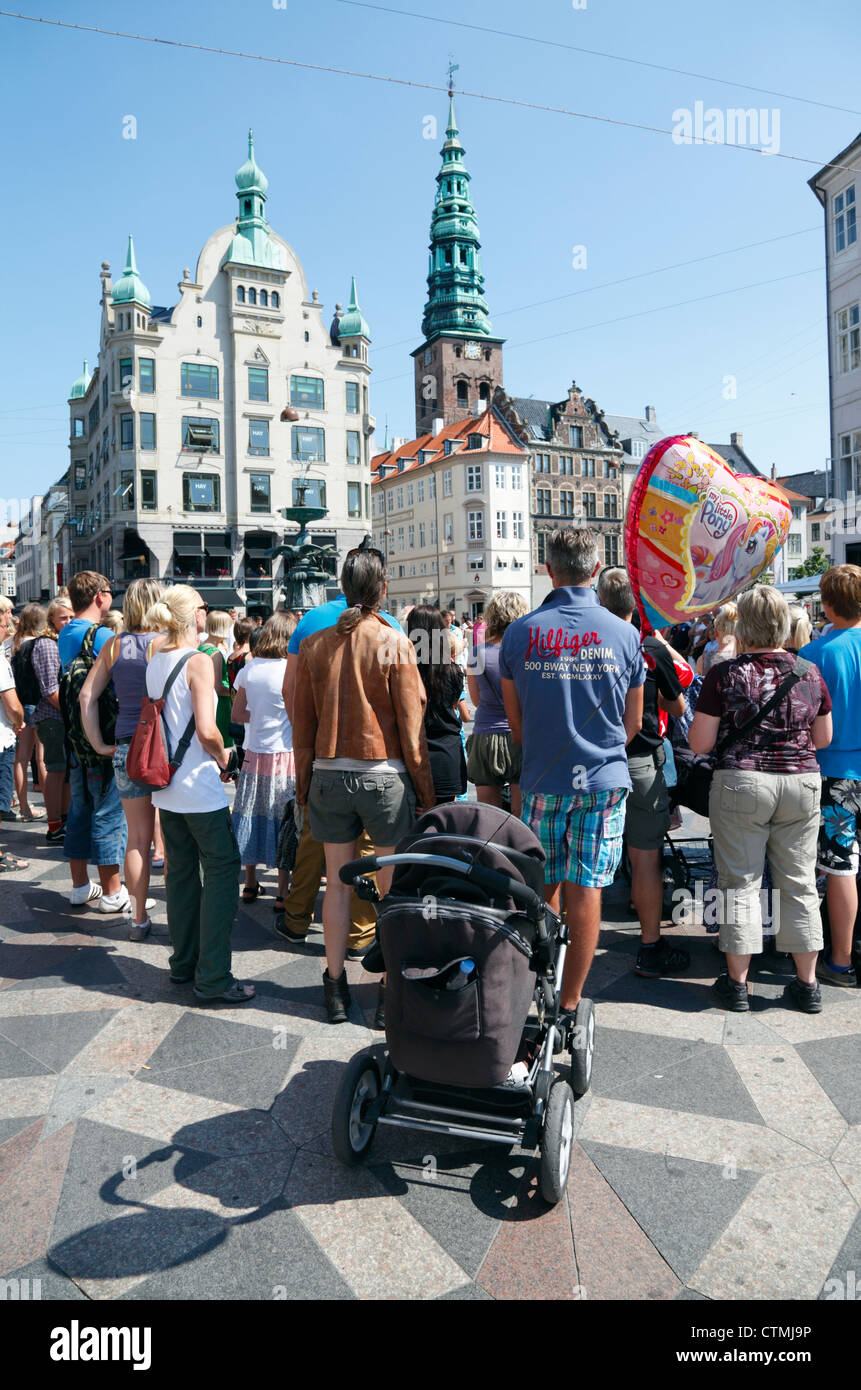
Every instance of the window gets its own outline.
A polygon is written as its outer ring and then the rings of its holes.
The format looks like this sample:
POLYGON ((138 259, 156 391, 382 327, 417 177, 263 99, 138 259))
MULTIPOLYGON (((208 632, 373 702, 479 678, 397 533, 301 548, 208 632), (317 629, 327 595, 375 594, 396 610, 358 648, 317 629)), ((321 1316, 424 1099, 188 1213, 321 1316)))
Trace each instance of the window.
POLYGON ((583 476, 593 478, 596 476, 596 461, 590 458, 582 460, 582 468, 583 476))
POLYGON ((458 406, 464 406, 468 405, 468 387, 466 381, 461 380, 457 382, 457 402, 458 406))
MULTIPOLYGON (((134 511, 134 472, 130 470, 121 470, 120 474, 119 499, 120 511, 134 511)), ((107 501, 105 507, 107 513, 107 501)))
POLYGON ((537 489, 537 506, 536 510, 538 515, 551 515, 551 493, 550 489, 537 489))
POLYGON ((856 493, 861 491, 861 431, 855 431, 840 437, 840 455, 842 480, 836 491, 847 492, 853 489, 856 493))
POLYGON ((550 455, 544 454, 537 454, 535 457, 535 471, 538 473, 550 473, 550 455))
POLYGON ((102 382, 102 410, 104 414, 108 407, 109 385, 109 380, 106 372, 102 382))
POLYGON ((197 362, 181 363, 181 395, 194 397, 217 399, 219 394, 218 368, 197 362))
POLYGON ((359 393, 359 387, 358 383, 348 381, 346 384, 346 405, 347 413, 359 413, 360 408, 359 393))
POLYGON ((525 539, 524 521, 524 516, 522 511, 514 511, 512 514, 512 540, 521 540, 525 539))
POLYGON ((429 500, 436 500, 436 479, 435 475, 431 475, 428 480, 428 496, 429 500))
POLYGON ((614 567, 618 565, 619 561, 618 540, 617 536, 608 535, 604 537, 605 565, 614 567))
POLYGON ((404 488, 400 485, 396 490, 396 506, 399 511, 404 508, 404 488))
POLYGON ((120 449, 124 451, 134 450, 134 416, 131 414, 122 414, 120 417, 120 449))
POLYGON ((536 538, 536 559, 538 564, 545 564, 546 540, 546 534, 543 532, 539 532, 536 538))
POLYGON ((295 477, 292 481, 292 500, 293 506, 300 505, 304 499, 305 505, 322 508, 326 508, 326 489, 325 480, 312 478, 301 480, 295 477), (305 490, 303 499, 300 487, 304 482, 305 490))
POLYGON ((443 518, 443 539, 444 543, 449 544, 453 543, 453 514, 445 514, 443 518))
POLYGON ((407 485, 406 493, 407 505, 409 507, 414 506, 414 485, 411 483, 407 485))
POLYGON ((617 466, 613 463, 607 463, 607 475, 608 479, 616 479, 617 475, 617 466))
POLYGON ((244 286, 238 286, 236 293, 237 302, 241 303, 245 303, 246 299, 246 294, 244 286))
POLYGON ((145 470, 141 472, 141 510, 157 510, 157 475, 155 471, 145 470))
POLYGON ((842 374, 861 366, 861 322, 859 318, 859 303, 854 304, 837 312, 838 349, 839 370, 842 374))
POLYGON ((605 519, 617 519, 618 513, 618 499, 615 493, 605 493, 603 499, 603 507, 605 519))
POLYGON ((426 575, 427 571, 427 565, 425 561, 421 561, 419 567, 419 571, 420 575, 426 575))
POLYGON ((811 538, 813 542, 818 542, 820 539, 820 523, 811 523, 811 538))
POLYGON ((421 522, 418 525, 418 548, 423 549, 426 544, 426 530, 425 523, 421 522))
POLYGON ((584 516, 589 519, 596 518, 596 494, 591 492, 583 492, 583 500, 584 516))
POLYGON ((633 458, 640 459, 644 457, 646 452, 646 445, 644 440, 631 440, 631 449, 630 451, 633 458))
POLYGON ((569 445, 574 448, 581 448, 583 444, 583 431, 581 426, 569 425, 569 445))
POLYGON ((482 489, 482 466, 479 464, 471 464, 467 466, 467 483, 466 488, 467 492, 480 492, 482 489))
POLYGON ((249 419, 249 434, 248 453, 253 456, 259 456, 268 457, 270 452, 269 441, 269 419, 249 419))
MULTIPOLYGON (((255 288, 249 288, 247 293, 248 303, 251 305, 256 305, 257 301, 257 292, 255 288)), ((246 212, 250 211, 250 209, 246 203, 246 212)))
POLYGON ((495 484, 497 488, 504 489, 506 485, 505 472, 505 465, 495 464, 494 471, 495 484))
POLYGON ((217 475, 184 473, 183 478, 183 510, 188 511, 220 511, 220 480, 217 475))
POLYGON ((415 524, 410 524, 407 529, 407 548, 411 551, 415 549, 415 524))
POLYGON ((87 481, 86 476, 86 464, 82 461, 74 463, 74 488, 76 491, 85 490, 87 481))
POLYGON ((154 394, 155 390, 155 359, 141 357, 138 362, 139 380, 139 389, 142 394, 154 394))
POLYGON ((189 452, 208 452, 219 453, 219 422, 215 419, 208 419, 197 417, 182 417, 182 450, 189 452))
POLYGON ((560 492, 560 515, 564 518, 573 518, 575 513, 574 510, 574 493, 569 490, 560 492))
POLYGON ((484 539, 484 523, 483 512, 479 511, 469 511, 467 515, 468 527, 468 539, 471 541, 484 539))
POLYGON ((484 557, 481 553, 477 555, 471 555, 467 557, 467 568, 472 571, 484 569, 484 557))
POLYGON ((359 465, 361 462, 361 451, 360 436, 357 431, 346 431, 346 457, 349 464, 359 465))
POLYGON ((361 516, 361 485, 357 482, 348 482, 347 488, 348 494, 348 517, 355 518, 361 516))
POLYGON ((561 475, 568 475, 573 476, 573 458, 570 456, 560 456, 559 461, 559 471, 561 475))
POLYGON ((856 242, 857 233, 856 220, 855 189, 853 184, 834 197, 833 204, 834 226, 834 245, 835 253, 839 253, 856 242))
POLYGON ((325 431, 321 428, 312 428, 294 425, 292 429, 292 455, 295 460, 309 462, 325 462, 325 431))
POLYGON ((508 523, 507 512, 503 511, 496 511, 496 538, 499 540, 508 540, 508 523))
POLYGON ((72 437, 76 439, 85 438, 84 419, 81 417, 74 417, 72 424, 72 437))
POLYGON ((322 379, 299 375, 291 377, 291 405, 318 410, 324 410, 324 383, 322 379))
POLYGON ((139 446, 142 451, 154 451, 156 447, 156 418, 154 413, 142 413, 139 418, 140 422, 140 441, 139 446))
POLYGON ((445 470, 443 473, 443 497, 452 497, 452 470, 445 470))
POLYGON ((250 511, 255 512, 271 513, 271 480, 269 474, 259 474, 251 473, 250 478, 250 511))
POLYGON ((431 520, 430 524, 429 535, 430 545, 437 545, 437 524, 435 520, 431 520))
POLYGON ((248 400, 269 402, 268 368, 248 368, 248 400))
POLYGON ((419 503, 423 503, 425 499, 425 484, 424 479, 418 480, 416 485, 417 489, 417 499, 419 503))
POLYGON ((267 290, 261 290, 259 298, 260 305, 263 307, 268 307, 269 298, 267 290))
POLYGON ((390 513, 394 508, 394 492, 392 488, 386 493, 387 509, 390 513))
MULTIPOLYGON (((271 294, 271 307, 276 309, 280 307, 280 297, 278 291, 273 291, 271 294)), ((306 334, 306 342, 308 338, 306 334)))
POLYGON ((397 527, 397 543, 396 548, 398 552, 403 551, 405 543, 405 531, 403 526, 397 527))
POLYGON ((99 421, 99 403, 97 398, 90 409, 88 419, 88 432, 91 436, 95 431, 99 421))
POLYGON ((119 377, 121 390, 134 379, 134 366, 133 359, 129 358, 119 359, 119 377))
POLYGON ((791 506, 791 512, 793 519, 798 520, 802 517, 802 505, 793 503, 791 506))
POLYGON ((801 535, 790 533, 787 539, 787 552, 791 555, 800 556, 802 549, 801 535))

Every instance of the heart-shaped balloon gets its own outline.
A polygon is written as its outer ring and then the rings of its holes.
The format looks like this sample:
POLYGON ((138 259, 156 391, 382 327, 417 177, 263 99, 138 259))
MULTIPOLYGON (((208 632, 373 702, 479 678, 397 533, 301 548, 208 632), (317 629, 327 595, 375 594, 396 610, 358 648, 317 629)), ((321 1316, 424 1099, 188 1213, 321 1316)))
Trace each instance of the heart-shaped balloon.
POLYGON ((735 474, 712 448, 691 436, 675 436, 654 444, 640 467, 630 498, 625 535, 627 566, 645 630, 680 622, 730 599, 762 574, 785 541, 791 518, 791 504, 777 484, 759 477, 735 474))

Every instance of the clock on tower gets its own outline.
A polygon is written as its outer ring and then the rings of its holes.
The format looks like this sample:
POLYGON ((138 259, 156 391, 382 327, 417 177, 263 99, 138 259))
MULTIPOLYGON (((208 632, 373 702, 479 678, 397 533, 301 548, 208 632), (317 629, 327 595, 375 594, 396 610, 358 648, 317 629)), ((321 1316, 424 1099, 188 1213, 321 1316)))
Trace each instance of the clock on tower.
POLYGON ((468 342, 465 344, 464 351, 465 357, 471 359, 479 359, 481 356, 481 348, 479 344, 475 342, 468 342))

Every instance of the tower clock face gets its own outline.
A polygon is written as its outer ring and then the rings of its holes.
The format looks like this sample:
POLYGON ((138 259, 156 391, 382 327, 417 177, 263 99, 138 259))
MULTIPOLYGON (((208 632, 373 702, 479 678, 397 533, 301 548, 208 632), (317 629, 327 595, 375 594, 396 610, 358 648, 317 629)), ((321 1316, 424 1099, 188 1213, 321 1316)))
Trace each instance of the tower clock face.
POLYGON ((478 359, 481 355, 481 349, 479 344, 474 342, 466 342, 464 350, 465 356, 470 359, 478 359))

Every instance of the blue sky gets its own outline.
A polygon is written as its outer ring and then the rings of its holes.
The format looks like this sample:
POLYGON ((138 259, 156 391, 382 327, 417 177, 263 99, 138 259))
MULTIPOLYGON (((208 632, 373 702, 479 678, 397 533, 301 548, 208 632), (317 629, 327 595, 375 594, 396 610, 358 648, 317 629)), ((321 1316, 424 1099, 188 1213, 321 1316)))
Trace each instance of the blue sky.
MULTIPOLYGON (((560 399, 573 379, 609 413, 638 413, 652 403, 667 433, 693 429, 713 443, 739 429, 756 465, 782 473, 822 466, 828 449, 823 219, 806 180, 861 130, 856 61, 861 15, 854 0, 818 7, 796 0, 726 0, 719 6, 640 0, 543 1, 530 7, 506 0, 391 0, 391 7, 433 15, 435 23, 337 0, 154 1, 145 7, 33 0, 33 14, 441 85, 451 53, 457 87, 669 129, 678 109, 748 107, 780 112, 780 152, 809 158, 810 164, 740 150, 676 144, 668 135, 461 96, 456 104, 482 237, 486 290, 495 331, 505 336, 505 385, 514 394, 560 399), (586 48, 708 75, 708 80, 593 56, 554 44, 586 48), (740 89, 739 82, 856 110, 858 114, 740 89), (767 240, 764 244, 685 267, 677 264, 767 240), (457 25, 472 24, 548 41, 477 32, 457 25), (574 246, 586 247, 586 269, 572 268, 574 246)), ((134 231, 140 271, 156 303, 172 304, 184 265, 193 268, 205 239, 235 216, 234 171, 243 160, 249 124, 269 183, 269 222, 294 247, 329 313, 355 273, 372 334, 372 402, 381 435, 413 433, 411 348, 418 346, 426 286, 428 229, 447 105, 443 93, 0 19, 6 210, 0 237, 5 325, 1 348, 0 479, 4 496, 41 492, 67 467, 67 394, 84 358, 97 356, 99 265, 106 258, 119 276, 128 230, 134 231), (422 138, 427 115, 439 117, 439 139, 422 138), (122 139, 127 115, 137 119, 137 139, 122 139)))

